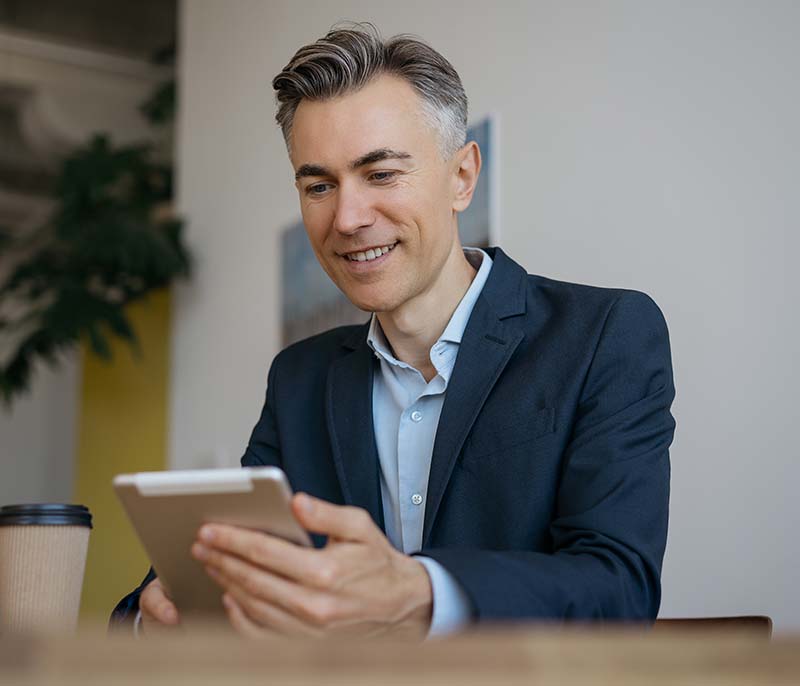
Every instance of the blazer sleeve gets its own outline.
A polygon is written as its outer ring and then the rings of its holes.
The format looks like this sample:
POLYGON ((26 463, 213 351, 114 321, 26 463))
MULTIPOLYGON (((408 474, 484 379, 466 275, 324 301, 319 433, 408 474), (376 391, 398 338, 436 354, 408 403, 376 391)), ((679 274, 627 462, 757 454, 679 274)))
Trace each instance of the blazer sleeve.
POLYGON ((282 467, 280 445, 275 416, 275 403, 277 366, 282 356, 278 355, 270 366, 265 400, 259 420, 254 428, 241 462, 242 467, 253 466, 273 466, 282 467))
POLYGON ((668 451, 676 426, 670 411, 674 390, 668 330, 660 309, 646 294, 625 290, 610 308, 587 372, 562 463, 562 474, 550 531, 553 543, 552 553, 525 550, 501 551, 456 548, 428 549, 419 553, 437 560, 460 582, 472 602, 477 620, 547 619, 604 619, 655 620, 660 602, 660 575, 667 534, 670 468, 668 451))
MULTIPOLYGON (((274 361, 270 368, 265 401, 260 418, 253 431, 245 453, 241 459, 242 466, 281 466, 280 452, 274 414, 274 378, 276 365, 274 361)), ((115 607, 109 621, 109 630, 113 631, 118 630, 132 631, 135 618, 139 610, 139 601, 140 595, 145 586, 157 576, 152 566, 141 584, 133 591, 124 597, 115 607)))
POLYGON ((151 567, 138 587, 126 596, 117 604, 112 612, 109 622, 108 628, 110 632, 133 632, 135 619, 139 609, 139 598, 142 591, 146 585, 156 578, 156 575, 152 567, 151 567))

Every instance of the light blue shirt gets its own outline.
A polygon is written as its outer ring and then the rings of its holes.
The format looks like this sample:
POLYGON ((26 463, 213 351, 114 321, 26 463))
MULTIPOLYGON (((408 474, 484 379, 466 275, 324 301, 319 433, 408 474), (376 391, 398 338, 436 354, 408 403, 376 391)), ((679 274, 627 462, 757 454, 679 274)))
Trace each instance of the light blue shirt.
MULTIPOLYGON (((407 554, 418 552, 421 548, 427 489, 435 436, 447 388, 456 360, 461 340, 474 306, 488 278, 493 263, 488 254, 477 248, 463 248, 467 259, 477 269, 477 273, 443 332, 430 351, 430 359, 438 374, 427 383, 420 371, 395 357, 374 313, 366 340, 380 361, 380 373, 375 374, 373 385, 373 421, 380 467, 380 482, 386 535, 393 546, 407 554)), ((448 571, 433 559, 421 556, 417 557, 429 573, 433 594, 433 613, 429 636, 443 635, 455 631, 469 621, 471 609, 470 603, 463 590, 448 571)))

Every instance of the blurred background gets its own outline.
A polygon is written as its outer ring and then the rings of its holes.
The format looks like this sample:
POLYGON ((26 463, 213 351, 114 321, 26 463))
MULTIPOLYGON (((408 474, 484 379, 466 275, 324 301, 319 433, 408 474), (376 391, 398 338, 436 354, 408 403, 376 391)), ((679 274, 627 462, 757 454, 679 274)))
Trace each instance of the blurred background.
POLYGON ((207 0, 0 0, 0 289, 0 349, 5 403, 0 413, 0 502, 71 501, 87 504, 95 515, 83 601, 84 618, 107 616, 116 601, 139 582, 148 565, 109 487, 113 474, 141 469, 236 466, 261 409, 268 365, 281 346, 281 235, 300 218, 292 172, 274 116, 271 80, 301 45, 319 38, 338 20, 373 21, 385 36, 408 31, 425 39, 455 64, 469 96, 471 123, 490 117, 494 125, 492 239, 530 272, 564 280, 646 291, 661 306, 670 328, 676 388, 670 533, 663 577, 662 616, 769 614, 778 632, 800 629, 800 595, 797 591, 800 464, 797 343, 800 336, 796 260, 800 254, 798 41, 800 5, 790 0, 673 2, 624 0, 500 2, 418 2, 207 0))

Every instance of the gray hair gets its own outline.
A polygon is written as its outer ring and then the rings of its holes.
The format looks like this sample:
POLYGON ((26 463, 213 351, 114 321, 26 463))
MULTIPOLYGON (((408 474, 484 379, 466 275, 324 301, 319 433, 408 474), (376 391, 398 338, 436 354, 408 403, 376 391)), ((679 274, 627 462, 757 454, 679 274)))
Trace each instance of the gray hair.
POLYGON ((422 40, 407 34, 397 35, 384 42, 375 27, 368 23, 357 23, 345 28, 333 27, 326 36, 299 49, 286 66, 272 81, 278 105, 276 120, 281 128, 287 148, 291 154, 290 139, 295 111, 302 100, 324 100, 357 91, 381 74, 391 74, 405 79, 420 97, 424 116, 431 128, 438 134, 441 153, 444 159, 449 159, 465 143, 467 122, 467 98, 459 76, 449 61, 422 40))

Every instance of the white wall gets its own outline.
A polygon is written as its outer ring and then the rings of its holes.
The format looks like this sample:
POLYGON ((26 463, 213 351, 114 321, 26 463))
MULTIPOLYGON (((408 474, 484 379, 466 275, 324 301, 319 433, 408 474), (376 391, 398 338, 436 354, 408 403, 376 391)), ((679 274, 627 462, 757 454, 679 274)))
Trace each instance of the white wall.
POLYGON ((800 462, 794 430, 800 421, 797 398, 800 376, 793 354, 799 334, 796 277, 790 278, 789 261, 797 258, 800 211, 797 200, 800 105, 796 77, 800 5, 792 2, 539 2, 495 4, 455 2, 289 2, 191 0, 182 5, 180 204, 190 221, 189 239, 198 258, 195 279, 178 294, 173 352, 171 460, 174 466, 236 463, 262 404, 267 367, 279 343, 278 232, 299 214, 290 169, 274 119, 271 80, 301 44, 318 38, 338 19, 373 20, 386 35, 414 31, 450 58, 463 78, 474 118, 497 111, 501 125, 500 160, 501 245, 532 272, 567 280, 639 289, 650 293, 661 306, 670 326, 677 389, 670 540, 665 564, 662 616, 768 613, 779 630, 800 629, 800 595, 797 591, 800 462))
POLYGON ((75 353, 65 358, 63 366, 55 371, 41 364, 37 365, 30 392, 16 399, 10 409, 0 405, 0 505, 43 502, 72 502, 79 388, 79 364, 75 353))

